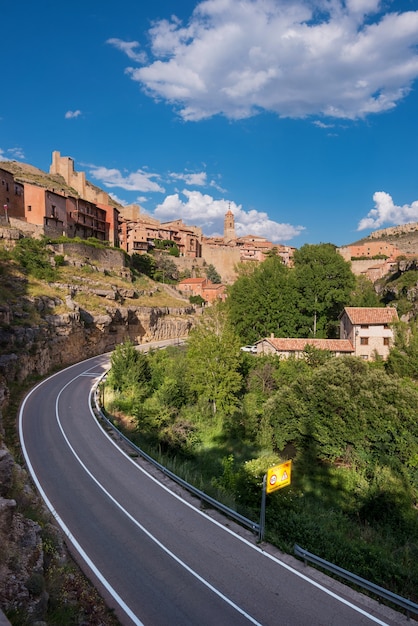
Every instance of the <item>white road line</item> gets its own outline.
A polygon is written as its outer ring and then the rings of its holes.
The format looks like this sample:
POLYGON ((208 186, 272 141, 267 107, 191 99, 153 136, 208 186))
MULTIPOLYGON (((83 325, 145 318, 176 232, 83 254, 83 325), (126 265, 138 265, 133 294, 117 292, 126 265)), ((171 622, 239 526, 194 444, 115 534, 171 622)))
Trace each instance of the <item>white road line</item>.
MULTIPOLYGON (((100 430, 118 450, 122 454, 138 469, 167 492, 220 528, 248 546, 318 589, 361 614, 380 626, 389 626, 384 622, 331 591, 260 548, 221 524, 174 493, 131 459, 98 424, 89 401, 89 410, 100 430)), ((96 484, 119 509, 158 546, 193 576, 256 626, 262 625, 254 619, 193 570, 166 547, 134 518, 104 487, 93 475, 84 464, 71 445, 65 433, 59 418, 58 402, 62 392, 79 377, 93 375, 88 369, 69 381, 60 391, 56 400, 56 415, 57 423, 68 446, 72 453, 84 470, 96 484)), ((77 551, 121 608, 130 618, 136 626, 144 626, 97 568, 57 513, 45 493, 36 476, 28 455, 24 441, 22 425, 22 416, 26 402, 32 393, 46 381, 41 381, 35 388, 30 391, 23 401, 19 414, 19 431, 22 449, 27 465, 35 483, 49 509, 77 551)), ((62 372, 57 372, 51 378, 62 372)))
POLYGON ((123 451, 109 434, 101 428, 91 406, 91 398, 94 388, 92 388, 90 395, 89 409, 92 417, 100 430, 103 434, 122 455, 140 471, 161 488, 168 492, 171 496, 180 500, 183 504, 192 509, 197 513, 226 532, 234 536, 235 538, 274 562, 278 565, 345 605, 366 617, 380 626, 389 626, 387 623, 374 616, 315 581, 274 556, 266 552, 256 545, 250 542, 216 520, 209 516, 204 512, 185 500, 179 495, 172 491, 146 470, 135 462, 130 456, 123 451))
POLYGON ((60 420, 58 405, 61 393, 80 376, 76 376, 65 385, 60 391, 56 399, 56 415, 57 423, 68 446, 77 461, 99 488, 120 510, 132 522, 158 546, 162 550, 188 572, 234 609, 246 618, 250 622, 256 626, 262 626, 262 625, 202 577, 172 552, 130 514, 104 487, 94 475, 89 470, 80 458, 72 446, 65 433, 60 420))
POLYGON ((28 455, 23 436, 22 420, 23 411, 27 400, 30 396, 38 387, 42 385, 44 380, 33 389, 29 393, 25 398, 22 404, 19 414, 19 430, 21 445, 27 466, 32 477, 46 505, 67 537, 71 542, 73 546, 80 556, 103 585, 120 607, 136 626, 145 626, 127 605, 103 575, 90 558, 78 542, 52 505, 37 477, 28 455))

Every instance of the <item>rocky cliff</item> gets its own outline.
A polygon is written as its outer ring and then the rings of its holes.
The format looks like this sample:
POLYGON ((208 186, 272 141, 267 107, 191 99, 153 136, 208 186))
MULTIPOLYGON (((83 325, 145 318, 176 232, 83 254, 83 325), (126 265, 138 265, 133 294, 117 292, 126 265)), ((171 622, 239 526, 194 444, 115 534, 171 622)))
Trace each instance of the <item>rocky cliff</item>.
MULTIPOLYGON (((111 615, 93 589, 81 582, 81 575, 73 571, 69 576, 66 553, 60 535, 33 489, 24 468, 19 465, 20 453, 15 426, 17 409, 22 391, 37 379, 57 369, 91 356, 112 351, 116 345, 129 339, 136 343, 187 336, 196 319, 196 310, 191 306, 144 306, 124 305, 127 299, 131 303, 138 295, 133 287, 106 283, 100 287, 79 280, 77 285, 72 283, 49 284, 47 290, 65 293, 64 298, 53 295, 30 296, 26 291, 22 297, 2 299, 0 307, 0 607, 9 618, 12 624, 47 624, 46 617, 54 603, 62 609, 63 596, 67 609, 73 611, 74 617, 53 623, 116 624, 115 618, 111 615), (76 297, 80 290, 101 300, 100 311, 89 310, 78 303, 76 297)), ((14 281, 15 288, 18 293, 18 283, 14 281)))

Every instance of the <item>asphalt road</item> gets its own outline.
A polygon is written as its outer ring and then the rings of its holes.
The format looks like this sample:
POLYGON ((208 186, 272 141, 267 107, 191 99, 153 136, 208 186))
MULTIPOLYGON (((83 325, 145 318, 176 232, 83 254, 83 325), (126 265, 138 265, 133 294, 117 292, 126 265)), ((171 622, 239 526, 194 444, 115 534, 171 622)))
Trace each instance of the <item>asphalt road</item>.
POLYGON ((257 545, 256 537, 217 514, 203 512, 191 497, 182 498, 180 488, 171 485, 168 479, 122 450, 98 423, 91 408, 91 389, 108 366, 108 356, 101 356, 85 361, 56 374, 36 386, 25 398, 19 416, 19 429, 22 448, 28 469, 43 498, 65 533, 72 551, 124 625, 167 626, 233 626, 255 624, 266 626, 356 626, 376 624, 407 624, 406 616, 390 610, 334 581, 265 544, 257 545))

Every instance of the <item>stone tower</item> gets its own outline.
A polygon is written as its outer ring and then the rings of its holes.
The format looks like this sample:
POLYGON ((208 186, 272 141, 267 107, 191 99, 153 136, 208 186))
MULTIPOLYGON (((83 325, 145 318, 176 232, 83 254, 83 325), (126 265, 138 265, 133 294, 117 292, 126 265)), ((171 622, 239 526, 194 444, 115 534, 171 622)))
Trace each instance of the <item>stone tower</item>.
POLYGON ((234 216, 234 215, 230 209, 230 207, 225 215, 224 222, 224 242, 227 243, 231 241, 236 239, 234 216))

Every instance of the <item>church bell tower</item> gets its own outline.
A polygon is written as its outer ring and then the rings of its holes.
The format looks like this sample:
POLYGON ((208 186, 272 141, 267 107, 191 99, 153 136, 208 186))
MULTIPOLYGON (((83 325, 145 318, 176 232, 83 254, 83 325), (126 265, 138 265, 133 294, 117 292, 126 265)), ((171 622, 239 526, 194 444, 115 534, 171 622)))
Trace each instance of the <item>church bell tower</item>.
POLYGON ((230 209, 230 207, 225 215, 224 222, 224 242, 227 243, 231 241, 236 239, 234 216, 234 215, 230 209))

